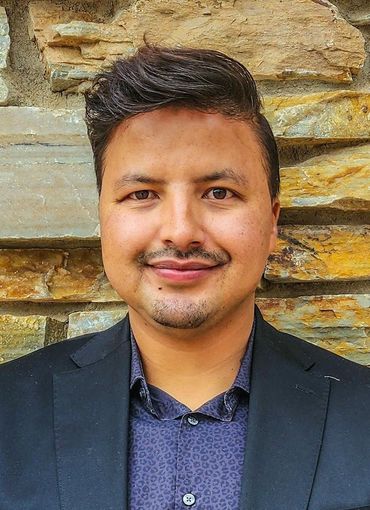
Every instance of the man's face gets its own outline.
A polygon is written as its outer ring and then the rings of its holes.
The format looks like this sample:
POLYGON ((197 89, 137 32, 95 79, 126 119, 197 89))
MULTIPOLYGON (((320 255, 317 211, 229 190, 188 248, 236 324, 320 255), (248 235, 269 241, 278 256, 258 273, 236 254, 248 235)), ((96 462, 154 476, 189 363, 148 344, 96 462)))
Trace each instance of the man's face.
POLYGON ((100 204, 101 237, 104 267, 109 280, 123 300, 146 321, 154 325, 185 329, 190 328, 207 328, 229 318, 235 313, 244 313, 254 300, 254 293, 264 269, 267 257, 274 247, 276 238, 276 225, 279 209, 277 201, 271 201, 260 146, 251 127, 243 121, 231 120, 220 114, 205 113, 182 108, 168 107, 152 112, 138 115, 121 124, 117 129, 107 148, 100 204))

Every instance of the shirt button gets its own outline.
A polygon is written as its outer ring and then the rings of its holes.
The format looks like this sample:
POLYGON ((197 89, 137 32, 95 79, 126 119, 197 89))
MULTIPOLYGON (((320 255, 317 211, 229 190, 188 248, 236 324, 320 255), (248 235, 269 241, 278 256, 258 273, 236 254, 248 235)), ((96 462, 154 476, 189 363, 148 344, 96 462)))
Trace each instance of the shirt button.
POLYGON ((190 493, 188 493, 184 495, 182 499, 184 504, 187 506, 191 506, 195 503, 196 499, 194 495, 190 493))
POLYGON ((190 415, 190 416, 187 417, 187 420, 189 424, 194 426, 198 424, 199 422, 199 420, 195 417, 190 415))

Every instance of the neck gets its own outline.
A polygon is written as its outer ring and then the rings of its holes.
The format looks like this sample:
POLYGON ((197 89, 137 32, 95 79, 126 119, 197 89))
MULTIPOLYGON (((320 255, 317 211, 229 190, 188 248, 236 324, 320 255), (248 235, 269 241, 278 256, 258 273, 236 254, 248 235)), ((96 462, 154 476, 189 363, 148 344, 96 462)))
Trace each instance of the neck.
POLYGON ((215 396, 227 390, 232 384, 238 372, 242 358, 245 352, 253 324, 254 314, 254 301, 247 304, 240 310, 232 316, 213 325, 207 329, 177 330, 173 328, 165 328, 142 318, 137 312, 129 307, 130 324, 137 342, 141 356, 146 379, 148 383, 155 386, 168 393, 191 409, 194 410, 215 396))

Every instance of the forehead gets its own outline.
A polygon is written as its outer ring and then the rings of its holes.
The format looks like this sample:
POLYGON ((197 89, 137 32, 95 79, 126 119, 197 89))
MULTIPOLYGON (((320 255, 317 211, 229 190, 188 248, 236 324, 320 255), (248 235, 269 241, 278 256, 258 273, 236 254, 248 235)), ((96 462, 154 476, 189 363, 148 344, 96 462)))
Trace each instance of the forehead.
POLYGON ((114 143, 118 139, 132 142, 136 140, 140 143, 173 141, 179 134, 196 143, 200 134, 202 140, 208 137, 213 138, 230 137, 237 140, 241 143, 258 144, 257 138, 253 129, 246 121, 233 119, 220 113, 209 113, 191 109, 171 106, 136 115, 121 123, 116 129, 111 141, 114 143))
POLYGON ((252 127, 246 121, 231 119, 219 113, 207 113, 184 108, 172 107, 164 108, 138 115, 123 122, 117 127, 108 145, 105 155, 105 172, 134 171, 159 171, 163 174, 170 169, 173 176, 182 169, 188 172, 195 171, 213 171, 220 168, 233 168, 239 171, 255 168, 260 171, 263 164, 260 144, 252 127))

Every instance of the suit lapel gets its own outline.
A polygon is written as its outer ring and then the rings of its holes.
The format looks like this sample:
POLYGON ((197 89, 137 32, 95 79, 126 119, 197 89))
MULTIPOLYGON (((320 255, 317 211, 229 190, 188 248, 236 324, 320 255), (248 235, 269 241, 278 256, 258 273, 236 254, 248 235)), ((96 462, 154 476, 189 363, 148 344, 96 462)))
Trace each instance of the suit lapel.
POLYGON ((285 507, 294 510, 303 510, 307 509, 323 436, 329 392, 329 380, 309 373, 313 364, 312 360, 302 358, 303 354, 295 355, 294 343, 289 346, 289 340, 284 340, 284 335, 277 333, 273 328, 263 321, 258 313, 253 357, 247 443, 242 484, 240 510, 280 510, 285 507))
POLYGON ((129 326, 127 318, 108 330, 97 334, 71 357, 79 368, 72 371, 54 376, 54 419, 58 477, 61 505, 62 510, 102 510, 127 510, 127 465, 128 443, 129 399, 130 356, 129 326))

